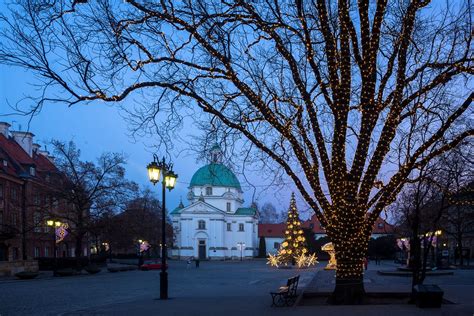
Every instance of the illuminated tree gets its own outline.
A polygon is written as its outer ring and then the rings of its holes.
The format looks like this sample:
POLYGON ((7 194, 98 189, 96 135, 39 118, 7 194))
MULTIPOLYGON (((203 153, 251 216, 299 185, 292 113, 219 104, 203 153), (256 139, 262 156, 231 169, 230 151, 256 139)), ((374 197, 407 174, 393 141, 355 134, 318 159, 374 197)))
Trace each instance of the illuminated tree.
POLYGON ((282 264, 290 264, 295 265, 297 259, 303 256, 306 256, 307 251, 305 239, 303 235, 303 231, 301 228, 301 223, 298 212, 295 199, 294 192, 291 198, 290 205, 286 222, 285 238, 278 253, 279 261, 282 264))
POLYGON ((473 135, 471 115, 473 61, 472 38, 472 5, 470 1, 446 2, 446 9, 437 2, 430 6, 430 0, 250 1, 169 1, 120 1, 18 0, 11 13, 2 19, 0 61, 32 70, 42 82, 44 89, 27 113, 34 114, 47 102, 62 102, 70 106, 97 100, 122 105, 137 133, 157 133, 167 145, 174 139, 168 133, 181 125, 184 117, 209 122, 213 129, 219 130, 242 149, 243 154, 234 156, 252 157, 268 167, 271 161, 290 177, 304 199, 315 213, 335 246, 338 265, 333 303, 358 303, 364 295, 362 262, 374 222, 385 208, 392 203, 410 175, 437 156, 449 150, 473 135), (124 101, 135 97, 133 108, 124 101))

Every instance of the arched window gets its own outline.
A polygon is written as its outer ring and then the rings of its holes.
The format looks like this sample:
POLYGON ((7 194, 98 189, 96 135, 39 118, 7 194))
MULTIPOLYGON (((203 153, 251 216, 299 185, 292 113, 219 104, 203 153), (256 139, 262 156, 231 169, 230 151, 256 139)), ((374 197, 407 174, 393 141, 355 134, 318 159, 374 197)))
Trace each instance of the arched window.
POLYGON ((206 229, 206 224, 204 220, 199 220, 198 223, 198 229, 206 229))

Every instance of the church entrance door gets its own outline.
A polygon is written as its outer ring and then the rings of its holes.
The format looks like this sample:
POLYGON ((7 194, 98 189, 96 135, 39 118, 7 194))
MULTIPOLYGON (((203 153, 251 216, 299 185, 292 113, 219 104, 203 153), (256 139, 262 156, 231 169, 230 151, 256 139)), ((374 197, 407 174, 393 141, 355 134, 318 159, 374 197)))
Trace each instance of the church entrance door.
POLYGON ((200 260, 204 260, 207 259, 206 254, 206 244, 205 240, 199 240, 198 251, 198 256, 200 260))

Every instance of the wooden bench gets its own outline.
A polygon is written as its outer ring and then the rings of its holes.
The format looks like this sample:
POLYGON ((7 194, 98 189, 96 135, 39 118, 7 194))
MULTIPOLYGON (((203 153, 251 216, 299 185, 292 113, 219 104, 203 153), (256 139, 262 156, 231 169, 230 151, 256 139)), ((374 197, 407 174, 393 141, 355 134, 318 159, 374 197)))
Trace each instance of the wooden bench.
POLYGON ((277 307, 285 306, 289 306, 295 303, 297 296, 297 289, 300 275, 287 279, 287 285, 279 288, 277 292, 269 292, 272 297, 272 306, 279 306, 277 307))

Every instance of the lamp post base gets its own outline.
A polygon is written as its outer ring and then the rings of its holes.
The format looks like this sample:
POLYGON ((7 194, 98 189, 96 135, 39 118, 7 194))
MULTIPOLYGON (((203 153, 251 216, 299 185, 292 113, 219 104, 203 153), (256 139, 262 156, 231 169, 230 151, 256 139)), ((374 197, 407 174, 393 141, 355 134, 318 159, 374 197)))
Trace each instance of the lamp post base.
POLYGON ((166 271, 162 271, 161 273, 160 271, 160 299, 168 299, 168 275, 166 271))

